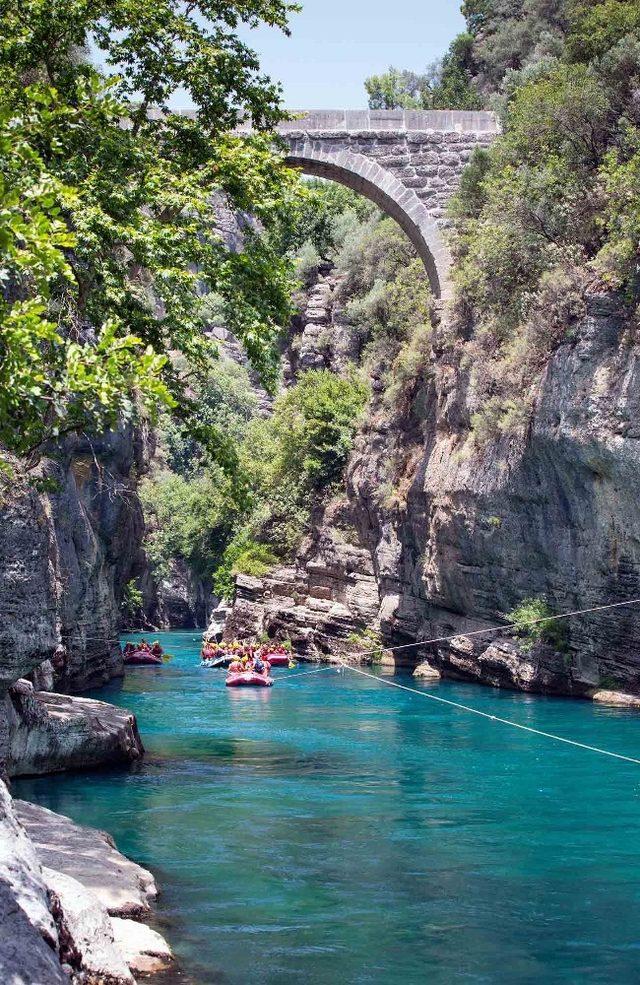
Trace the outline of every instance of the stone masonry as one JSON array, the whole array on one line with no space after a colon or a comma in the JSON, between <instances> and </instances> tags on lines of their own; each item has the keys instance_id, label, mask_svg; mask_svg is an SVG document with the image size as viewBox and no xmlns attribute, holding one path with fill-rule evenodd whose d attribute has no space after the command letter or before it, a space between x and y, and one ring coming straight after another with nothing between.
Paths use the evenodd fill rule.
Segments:
<instances>
[{"instance_id":1,"label":"stone masonry","mask_svg":"<svg viewBox=\"0 0 640 985\"><path fill-rule=\"evenodd\" d=\"M365 111L322 111L300 114L296 119L280 125L278 131L288 147L287 161L307 174L337 181L368 197L397 221L409 237L423 261L435 296L444 299L450 295L449 271L450 259L443 232L447 225L446 204L458 185L461 173L475 148L488 146L500 130L494 113L482 111Z\"/></svg>"}]
</instances>

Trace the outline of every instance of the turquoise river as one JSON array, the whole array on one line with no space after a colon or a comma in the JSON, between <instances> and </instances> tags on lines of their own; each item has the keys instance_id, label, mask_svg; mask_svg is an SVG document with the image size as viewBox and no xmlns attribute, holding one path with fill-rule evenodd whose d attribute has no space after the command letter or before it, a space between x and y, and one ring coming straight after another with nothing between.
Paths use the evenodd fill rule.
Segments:
<instances>
[{"instance_id":1,"label":"turquoise river","mask_svg":"<svg viewBox=\"0 0 640 985\"><path fill-rule=\"evenodd\" d=\"M345 671L280 670L272 690L228 691L223 672L200 668L198 635L176 634L160 637L175 658L161 668L131 668L124 680L92 694L136 712L147 755L136 768L15 781L14 793L111 832L121 850L153 870L161 889L156 920L175 950L180 968L164 981L204 983L380 983L394 985L469 983L634 983L640 981L640 766L570 747L453 709ZM631 756L640 756L639 713L443 681L421 689L528 725Z\"/></svg>"}]
</instances>

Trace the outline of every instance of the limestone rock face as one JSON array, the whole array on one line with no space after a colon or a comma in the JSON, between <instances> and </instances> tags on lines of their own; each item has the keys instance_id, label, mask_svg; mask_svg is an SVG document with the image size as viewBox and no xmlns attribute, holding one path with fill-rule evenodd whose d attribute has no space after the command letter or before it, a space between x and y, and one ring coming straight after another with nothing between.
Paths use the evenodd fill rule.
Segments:
<instances>
[{"instance_id":1,"label":"limestone rock face","mask_svg":"<svg viewBox=\"0 0 640 985\"><path fill-rule=\"evenodd\" d=\"M149 912L150 903L157 895L155 881L149 872L120 853L107 833L79 825L68 818L34 804L19 800L14 802L16 814L32 842L40 862L46 867L81 880L84 886L93 893L112 916L141 917Z\"/></svg>"},{"instance_id":2,"label":"limestone rock face","mask_svg":"<svg viewBox=\"0 0 640 985\"><path fill-rule=\"evenodd\" d=\"M7 786L0 780L0 981L17 985L33 985L37 983L56 985L68 981L61 968L58 952L59 941L58 929L51 912L49 895L36 850L17 818Z\"/></svg>"},{"instance_id":3,"label":"limestone rock face","mask_svg":"<svg viewBox=\"0 0 640 985\"><path fill-rule=\"evenodd\" d=\"M84 970L91 975L105 977L119 985L128 985L134 981L125 957L116 943L110 918L105 908L96 896L76 879L60 872L44 867L43 875L49 889L57 898L64 914L65 929L70 935Z\"/></svg>"},{"instance_id":4,"label":"limestone rock face","mask_svg":"<svg viewBox=\"0 0 640 985\"><path fill-rule=\"evenodd\" d=\"M586 695L586 690L575 686L562 655L551 646L538 643L527 650L511 639L504 637L494 639L489 643L481 637L459 636L446 645L439 647L436 655L430 659L446 676L476 681L498 687L503 687L529 692Z\"/></svg>"},{"instance_id":5,"label":"limestone rock face","mask_svg":"<svg viewBox=\"0 0 640 985\"><path fill-rule=\"evenodd\" d=\"M283 356L283 376L285 385L292 385L300 373L312 369L327 369L339 373L344 372L350 363L357 362L361 353L363 341L357 330L350 324L345 316L340 298L340 289L343 278L330 269L320 273L319 278L299 299L301 313L292 320L287 348Z\"/></svg>"},{"instance_id":6,"label":"limestone rock face","mask_svg":"<svg viewBox=\"0 0 640 985\"><path fill-rule=\"evenodd\" d=\"M403 643L469 632L504 622L504 614L527 597L544 597L559 612L640 597L640 516L635 498L640 467L640 362L616 297L588 296L585 313L550 359L537 387L529 431L519 438L497 437L479 450L468 445L468 425L474 406L462 344L458 353L436 353L434 366L408 412L375 410L358 439L347 470L348 497L360 536L371 552L381 598L380 627L387 642ZM440 670L500 686L588 696L602 681L615 681L620 691L640 692L640 605L568 621L568 649L562 653L536 649L529 653L488 636L464 653L459 644L438 647L436 664ZM391 476L387 463L400 460L400 468ZM394 485L394 496L383 494L389 481Z\"/></svg>"},{"instance_id":7,"label":"limestone rock face","mask_svg":"<svg viewBox=\"0 0 640 985\"><path fill-rule=\"evenodd\" d=\"M0 980L11 985L33 985L39 983L50 985L69 985L69 980L63 971L56 952L48 945L17 901L13 889L4 879L0 877L0 926L2 930L0 937Z\"/></svg>"},{"instance_id":8,"label":"limestone rock face","mask_svg":"<svg viewBox=\"0 0 640 985\"><path fill-rule=\"evenodd\" d=\"M103 683L124 671L118 640L118 607L124 585L142 566L141 542L143 527L141 508L135 493L135 476L144 466L148 447L142 436L127 428L92 441L78 438L67 438L56 461L44 462L39 479L46 479L52 491L38 493L27 477L18 480L0 508L0 605L3 615L0 631L0 691L46 661L51 661L58 687L63 690L80 690Z\"/></svg>"},{"instance_id":9,"label":"limestone rock face","mask_svg":"<svg viewBox=\"0 0 640 985\"><path fill-rule=\"evenodd\" d=\"M5 715L8 725L8 747L5 753L7 773L12 776L40 774L112 764L133 762L142 755L143 749L134 715L124 709L99 701L47 692L38 692L13 688L5 702Z\"/></svg>"},{"instance_id":10,"label":"limestone rock face","mask_svg":"<svg viewBox=\"0 0 640 985\"><path fill-rule=\"evenodd\" d=\"M61 587L56 578L57 564L57 548L50 501L33 490L26 488L20 494L7 501L0 511L0 639L0 693L19 678L34 670L46 657L52 657L60 641L60 626L58 610Z\"/></svg>"},{"instance_id":11,"label":"limestone rock face","mask_svg":"<svg viewBox=\"0 0 640 985\"><path fill-rule=\"evenodd\" d=\"M32 926L38 931L42 938L51 948L58 945L58 932L50 910L46 884L42 874L40 863L35 847L25 831L16 813L8 790L5 784L0 780L0 879L11 890L15 904L23 911Z\"/></svg>"},{"instance_id":12,"label":"limestone rock face","mask_svg":"<svg viewBox=\"0 0 640 985\"><path fill-rule=\"evenodd\" d=\"M347 503L331 503L314 533L314 539L307 543L305 553L301 552L297 567L279 567L263 578L238 575L236 582L236 597L231 613L226 621L225 638L267 635L275 638L291 640L298 655L310 659L318 659L336 652L348 657L358 648L350 638L376 623L379 605L378 590L369 552L351 541L356 537L350 523Z\"/></svg>"},{"instance_id":13,"label":"limestone rock face","mask_svg":"<svg viewBox=\"0 0 640 985\"><path fill-rule=\"evenodd\" d=\"M470 417L477 411L464 338L452 346L439 344L447 333L447 314L434 330L433 362L406 404L390 407L379 400L380 382L374 379L372 408L355 442L346 473L346 499L335 516L328 508L314 518L313 532L291 567L276 570L260 581L241 578L226 634L268 632L291 637L304 654L348 653L346 638L366 628L380 631L386 646L457 635L454 643L397 651L397 660L413 669L424 659L442 673L504 687L589 697L597 690L640 695L640 604L567 621L567 647L562 652L538 646L529 651L504 635L459 639L468 633L505 623L505 614L527 597L544 597L557 613L640 598L640 512L636 504L640 464L640 366L638 346L619 299L613 295L587 294L583 313L552 354L533 391L531 419L527 430L513 436L497 434L478 447L469 440ZM285 379L293 379L300 368L315 364L338 369L336 338L340 324L332 307L331 275L325 274L302 316L302 335L285 360Z\"/></svg>"},{"instance_id":14,"label":"limestone rock face","mask_svg":"<svg viewBox=\"0 0 640 985\"><path fill-rule=\"evenodd\" d=\"M173 559L167 576L157 582L148 571L141 581L141 588L145 599L144 606L145 615L149 624L160 629L187 629L204 627L207 623L214 600L210 583L196 575L182 559ZM141 628L138 624L131 628Z\"/></svg>"}]
</instances>

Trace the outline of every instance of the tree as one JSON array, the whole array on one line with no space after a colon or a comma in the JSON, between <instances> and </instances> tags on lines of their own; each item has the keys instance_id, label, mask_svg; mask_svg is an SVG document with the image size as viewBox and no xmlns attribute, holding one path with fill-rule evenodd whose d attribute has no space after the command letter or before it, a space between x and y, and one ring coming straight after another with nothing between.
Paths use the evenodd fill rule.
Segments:
<instances>
[{"instance_id":1,"label":"tree","mask_svg":"<svg viewBox=\"0 0 640 985\"><path fill-rule=\"evenodd\" d=\"M367 78L365 83L370 109L479 109L484 104L473 84L473 38L470 34L464 33L455 38L443 59L432 64L421 74L392 67L385 73Z\"/></svg>"},{"instance_id":2,"label":"tree","mask_svg":"<svg viewBox=\"0 0 640 985\"><path fill-rule=\"evenodd\" d=\"M399 70L391 66L386 73L369 77L365 81L365 88L368 95L370 109L419 109L422 105L422 92L424 88L429 86L429 78L427 74L422 75L406 70Z\"/></svg>"},{"instance_id":3,"label":"tree","mask_svg":"<svg viewBox=\"0 0 640 985\"><path fill-rule=\"evenodd\" d=\"M640 7L635 0L597 0L586 3L582 0L571 0L569 5L570 17L570 27L567 40L567 49L572 60L586 62L602 56L623 39L640 36Z\"/></svg>"},{"instance_id":4,"label":"tree","mask_svg":"<svg viewBox=\"0 0 640 985\"><path fill-rule=\"evenodd\" d=\"M69 431L97 431L162 407L185 419L193 410L189 387L196 375L208 373L217 351L204 334L198 299L204 290L218 293L227 322L268 384L275 379L277 327L289 318L289 265L271 234L296 182L273 149L269 130L281 117L278 88L260 74L256 57L236 36L237 25L264 22L284 30L291 5L285 0L195 0L186 7L175 0L103 0L90 5L81 0L58 4L27 0L1 4L0 91L0 242L4 254L3 295L0 305L0 444L33 463L53 441ZM263 232L246 223L242 248L234 253L217 232L216 194L259 221ZM168 99L183 89L198 110L194 118L169 112ZM92 41L115 75L108 77L78 55ZM247 117L254 123L253 136L233 136L230 130ZM182 353L184 370L178 369L173 353Z\"/></svg>"}]
</instances>

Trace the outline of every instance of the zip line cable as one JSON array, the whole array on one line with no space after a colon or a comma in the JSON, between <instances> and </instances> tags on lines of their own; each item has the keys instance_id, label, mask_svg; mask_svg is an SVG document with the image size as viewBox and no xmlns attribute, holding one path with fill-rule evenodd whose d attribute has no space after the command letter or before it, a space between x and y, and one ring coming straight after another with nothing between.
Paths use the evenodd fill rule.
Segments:
<instances>
[{"instance_id":1,"label":"zip line cable","mask_svg":"<svg viewBox=\"0 0 640 985\"><path fill-rule=\"evenodd\" d=\"M519 629L523 627L563 619L640 603L640 598L621 602L568 612L553 616L548 616L516 623L509 623L468 632L462 631L449 636L440 637L394 646L378 646L371 650L357 651L356 656L363 656L376 654L382 652L392 652L409 648L443 642L447 642L462 637L472 637L508 629Z\"/></svg>"},{"instance_id":2,"label":"zip line cable","mask_svg":"<svg viewBox=\"0 0 640 985\"><path fill-rule=\"evenodd\" d=\"M379 683L405 691L452 707L465 712L527 732L579 748L613 758L640 765L640 759L613 752L528 726L477 709L463 704L380 677L343 662L342 667L355 673L373 680Z\"/></svg>"}]
</instances>

